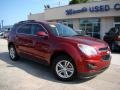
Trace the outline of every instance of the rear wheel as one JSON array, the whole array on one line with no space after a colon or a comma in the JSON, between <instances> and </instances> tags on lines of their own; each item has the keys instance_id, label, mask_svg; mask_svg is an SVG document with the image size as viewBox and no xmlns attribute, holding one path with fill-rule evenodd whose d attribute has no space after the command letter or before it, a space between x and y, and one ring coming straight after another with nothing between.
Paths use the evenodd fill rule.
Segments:
<instances>
[{"instance_id":1,"label":"rear wheel","mask_svg":"<svg viewBox=\"0 0 120 90\"><path fill-rule=\"evenodd\" d=\"M9 48L9 55L12 61L17 61L19 56L18 55L14 46L15 45L10 45Z\"/></svg>"},{"instance_id":2,"label":"rear wheel","mask_svg":"<svg viewBox=\"0 0 120 90\"><path fill-rule=\"evenodd\" d=\"M53 63L52 68L55 75L59 80L65 81L74 80L76 77L76 70L75 65L70 57L63 55L64 56L60 56L56 57Z\"/></svg>"}]
</instances>

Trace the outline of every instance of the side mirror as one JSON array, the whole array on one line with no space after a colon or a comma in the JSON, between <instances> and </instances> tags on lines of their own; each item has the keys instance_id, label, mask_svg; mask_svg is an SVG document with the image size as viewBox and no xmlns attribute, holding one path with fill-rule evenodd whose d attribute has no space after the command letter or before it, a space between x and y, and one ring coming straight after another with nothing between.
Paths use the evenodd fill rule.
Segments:
<instances>
[{"instance_id":1,"label":"side mirror","mask_svg":"<svg viewBox=\"0 0 120 90\"><path fill-rule=\"evenodd\" d=\"M37 31L37 35L43 37L47 37L49 35L45 34L47 33L43 31L39 31L38 33Z\"/></svg>"}]
</instances>

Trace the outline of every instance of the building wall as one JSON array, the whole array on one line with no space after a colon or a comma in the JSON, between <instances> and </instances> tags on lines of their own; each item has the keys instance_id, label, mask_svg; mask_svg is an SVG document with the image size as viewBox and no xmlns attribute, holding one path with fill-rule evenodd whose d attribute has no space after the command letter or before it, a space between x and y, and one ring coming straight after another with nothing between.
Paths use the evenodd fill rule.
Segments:
<instances>
[{"instance_id":1,"label":"building wall","mask_svg":"<svg viewBox=\"0 0 120 90\"><path fill-rule=\"evenodd\" d=\"M79 30L79 19L73 19L73 29L78 30Z\"/></svg>"},{"instance_id":2,"label":"building wall","mask_svg":"<svg viewBox=\"0 0 120 90\"><path fill-rule=\"evenodd\" d=\"M102 40L104 36L106 32L107 32L111 29L110 28L114 27L114 17L103 17L105 18L101 18L101 29L100 31L101 37Z\"/></svg>"}]
</instances>

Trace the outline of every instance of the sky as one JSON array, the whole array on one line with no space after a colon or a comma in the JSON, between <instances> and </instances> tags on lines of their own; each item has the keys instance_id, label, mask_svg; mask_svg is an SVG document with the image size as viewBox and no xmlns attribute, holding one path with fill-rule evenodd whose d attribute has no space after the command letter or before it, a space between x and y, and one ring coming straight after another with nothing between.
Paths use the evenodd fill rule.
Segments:
<instances>
[{"instance_id":1,"label":"sky","mask_svg":"<svg viewBox=\"0 0 120 90\"><path fill-rule=\"evenodd\" d=\"M70 0L0 0L1 1L0 4L0 24L2 19L4 21L3 25L4 23L4 27L6 25L12 25L17 22L25 20L27 20L27 14L28 16L31 11L32 14L37 13L44 12L44 5L50 4L49 5L51 6L49 7L54 7L59 6L68 5L68 4ZM59 3L60 1L60 5Z\"/></svg>"}]
</instances>

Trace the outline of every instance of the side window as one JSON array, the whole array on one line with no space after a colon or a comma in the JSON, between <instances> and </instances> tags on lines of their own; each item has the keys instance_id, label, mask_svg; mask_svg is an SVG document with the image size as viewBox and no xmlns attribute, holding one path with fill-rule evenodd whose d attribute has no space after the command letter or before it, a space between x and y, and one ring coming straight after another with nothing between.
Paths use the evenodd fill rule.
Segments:
<instances>
[{"instance_id":1,"label":"side window","mask_svg":"<svg viewBox=\"0 0 120 90\"><path fill-rule=\"evenodd\" d=\"M27 24L22 26L16 31L19 33L27 34L31 34L31 24Z\"/></svg>"},{"instance_id":2,"label":"side window","mask_svg":"<svg viewBox=\"0 0 120 90\"><path fill-rule=\"evenodd\" d=\"M44 29L41 25L37 24L33 24L32 27L32 31L34 36L35 34L36 36L37 32L42 31L46 32L45 31Z\"/></svg>"}]
</instances>

